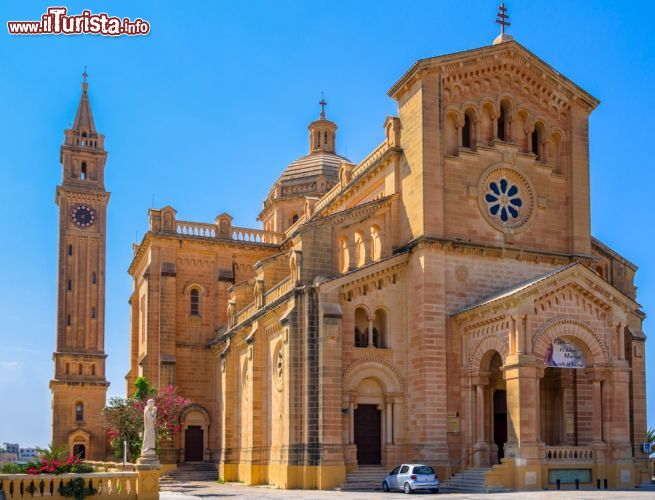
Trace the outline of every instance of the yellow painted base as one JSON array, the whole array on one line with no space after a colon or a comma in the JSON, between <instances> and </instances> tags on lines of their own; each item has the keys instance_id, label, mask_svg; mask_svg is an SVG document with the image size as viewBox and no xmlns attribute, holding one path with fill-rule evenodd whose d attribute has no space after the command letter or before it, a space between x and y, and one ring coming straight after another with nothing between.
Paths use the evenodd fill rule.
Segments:
<instances>
[{"instance_id":1,"label":"yellow painted base","mask_svg":"<svg viewBox=\"0 0 655 500\"><path fill-rule=\"evenodd\" d=\"M269 484L284 489L330 489L344 482L346 475L346 465L298 466L279 464L262 465L250 464L219 464L219 476L222 481L233 482L237 481L249 485Z\"/></svg>"},{"instance_id":2,"label":"yellow painted base","mask_svg":"<svg viewBox=\"0 0 655 500\"><path fill-rule=\"evenodd\" d=\"M161 464L160 469L161 476L168 473L178 468L176 464Z\"/></svg>"},{"instance_id":3,"label":"yellow painted base","mask_svg":"<svg viewBox=\"0 0 655 500\"><path fill-rule=\"evenodd\" d=\"M608 489L632 489L641 482L641 474L633 464L597 464L581 463L541 464L519 459L505 459L502 464L493 466L492 470L485 474L485 486L497 486L520 491L532 490L555 489L557 485L548 483L549 469L592 469L592 481L588 483L581 483L579 488L596 488L598 478L601 482L601 488L604 488L604 482L607 478ZM561 484L561 489L575 489L575 484Z\"/></svg>"}]
</instances>

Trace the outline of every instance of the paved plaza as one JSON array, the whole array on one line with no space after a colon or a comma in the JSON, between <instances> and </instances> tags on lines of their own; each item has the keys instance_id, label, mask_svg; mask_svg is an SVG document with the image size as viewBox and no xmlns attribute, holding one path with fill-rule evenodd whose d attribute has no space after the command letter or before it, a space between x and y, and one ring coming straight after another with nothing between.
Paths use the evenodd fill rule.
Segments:
<instances>
[{"instance_id":1,"label":"paved plaza","mask_svg":"<svg viewBox=\"0 0 655 500\"><path fill-rule=\"evenodd\" d=\"M262 486L255 487L232 483L226 484L219 484L203 482L189 482L168 487L166 491L161 491L160 500L170 500L200 498L233 498L253 500L264 499L300 499L309 498L313 500L328 499L342 499L365 500L381 498L388 499L406 499L408 496L401 492L385 493L377 491L365 492L351 492L300 490L285 490ZM615 500L639 498L655 498L655 491L618 491L614 490L606 491L570 491L561 491L520 492L496 494L482 494L478 493L464 494L454 494L446 493L435 495L428 493L414 493L418 497L431 497L444 496L450 499L482 499L493 500L509 498L517 500L527 498L531 500L547 499L551 500L596 499L610 499Z\"/></svg>"}]
</instances>

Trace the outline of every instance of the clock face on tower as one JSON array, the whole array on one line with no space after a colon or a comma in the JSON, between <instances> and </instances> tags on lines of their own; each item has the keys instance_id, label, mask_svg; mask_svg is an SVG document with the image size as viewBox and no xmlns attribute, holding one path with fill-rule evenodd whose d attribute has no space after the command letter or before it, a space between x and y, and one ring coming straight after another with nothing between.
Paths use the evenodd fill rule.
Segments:
<instances>
[{"instance_id":1,"label":"clock face on tower","mask_svg":"<svg viewBox=\"0 0 655 500\"><path fill-rule=\"evenodd\" d=\"M71 217L73 221L78 227L83 228L87 228L91 226L95 223L96 215L94 209L86 205L77 205L72 209L71 213Z\"/></svg>"}]
</instances>

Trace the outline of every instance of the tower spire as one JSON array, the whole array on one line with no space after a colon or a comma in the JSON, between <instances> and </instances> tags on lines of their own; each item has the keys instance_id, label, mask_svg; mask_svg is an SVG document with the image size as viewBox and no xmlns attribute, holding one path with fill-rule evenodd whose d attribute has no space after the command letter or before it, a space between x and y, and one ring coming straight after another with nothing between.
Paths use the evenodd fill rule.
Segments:
<instances>
[{"instance_id":1,"label":"tower spire","mask_svg":"<svg viewBox=\"0 0 655 500\"><path fill-rule=\"evenodd\" d=\"M88 133L94 133L96 132L94 120L88 95L88 85L87 80L88 74L85 66L84 71L82 74L83 79L82 86L82 92L72 129L80 131L85 131Z\"/></svg>"}]
</instances>

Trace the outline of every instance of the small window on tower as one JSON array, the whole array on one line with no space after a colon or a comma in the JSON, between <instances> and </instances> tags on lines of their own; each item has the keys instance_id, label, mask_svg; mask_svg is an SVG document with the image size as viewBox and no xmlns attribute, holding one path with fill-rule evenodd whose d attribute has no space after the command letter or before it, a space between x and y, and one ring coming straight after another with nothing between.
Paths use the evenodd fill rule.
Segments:
<instances>
[{"instance_id":1,"label":"small window on tower","mask_svg":"<svg viewBox=\"0 0 655 500\"><path fill-rule=\"evenodd\" d=\"M84 420L84 407L83 403L79 402L77 404L76 402L75 412L75 416L76 422L83 422Z\"/></svg>"},{"instance_id":2,"label":"small window on tower","mask_svg":"<svg viewBox=\"0 0 655 500\"><path fill-rule=\"evenodd\" d=\"M92 319L96 319L96 308L94 307L92 307L91 312L91 317Z\"/></svg>"},{"instance_id":3,"label":"small window on tower","mask_svg":"<svg viewBox=\"0 0 655 500\"><path fill-rule=\"evenodd\" d=\"M80 179L84 180L87 179L87 166L86 162L82 162L81 165L80 175Z\"/></svg>"},{"instance_id":4,"label":"small window on tower","mask_svg":"<svg viewBox=\"0 0 655 500\"><path fill-rule=\"evenodd\" d=\"M71 256L73 255L73 246L69 244L68 247L68 255Z\"/></svg>"},{"instance_id":5,"label":"small window on tower","mask_svg":"<svg viewBox=\"0 0 655 500\"><path fill-rule=\"evenodd\" d=\"M296 213L294 216L293 214L292 220L292 224L294 224L298 221L299 217Z\"/></svg>"},{"instance_id":6,"label":"small window on tower","mask_svg":"<svg viewBox=\"0 0 655 500\"><path fill-rule=\"evenodd\" d=\"M192 289L190 292L190 315L193 316L199 316L199 291L196 289Z\"/></svg>"},{"instance_id":7,"label":"small window on tower","mask_svg":"<svg viewBox=\"0 0 655 500\"><path fill-rule=\"evenodd\" d=\"M72 290L72 280L68 279L67 282L67 290L70 291Z\"/></svg>"},{"instance_id":8,"label":"small window on tower","mask_svg":"<svg viewBox=\"0 0 655 500\"><path fill-rule=\"evenodd\" d=\"M71 324L71 315L69 315L71 314L67 315L67 326L70 326Z\"/></svg>"},{"instance_id":9,"label":"small window on tower","mask_svg":"<svg viewBox=\"0 0 655 500\"><path fill-rule=\"evenodd\" d=\"M97 282L97 276L95 272L93 273L92 274L92 280L91 278L92 284L96 284Z\"/></svg>"},{"instance_id":10,"label":"small window on tower","mask_svg":"<svg viewBox=\"0 0 655 500\"><path fill-rule=\"evenodd\" d=\"M70 365L71 364L67 363L65 365L65 374L68 375L70 374Z\"/></svg>"}]
</instances>

